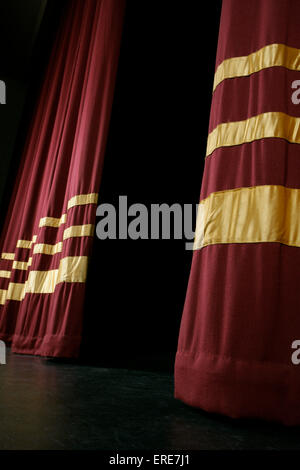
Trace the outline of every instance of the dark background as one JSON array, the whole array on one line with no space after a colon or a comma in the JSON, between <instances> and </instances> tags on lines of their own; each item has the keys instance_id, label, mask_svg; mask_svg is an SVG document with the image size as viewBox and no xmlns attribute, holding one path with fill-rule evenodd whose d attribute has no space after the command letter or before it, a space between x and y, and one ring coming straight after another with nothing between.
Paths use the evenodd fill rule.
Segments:
<instances>
[{"instance_id":1,"label":"dark background","mask_svg":"<svg viewBox=\"0 0 300 470\"><path fill-rule=\"evenodd\" d=\"M127 195L129 204L143 202L149 209L151 203L167 203L196 204L199 198L207 135L221 5L221 0L215 0L210 2L165 0L127 0L127 4L115 94L100 193L99 203L110 203L118 207L118 195ZM101 240L95 239L88 277L84 319L84 333L81 354L81 359L108 365L138 365L172 368L192 256L192 251L185 251L185 240ZM0 78L7 84L7 104L0 107L0 182L1 224L5 216L16 171L55 35L66 1L60 0L0 0L0 45L1 49Z\"/></svg>"}]
</instances>

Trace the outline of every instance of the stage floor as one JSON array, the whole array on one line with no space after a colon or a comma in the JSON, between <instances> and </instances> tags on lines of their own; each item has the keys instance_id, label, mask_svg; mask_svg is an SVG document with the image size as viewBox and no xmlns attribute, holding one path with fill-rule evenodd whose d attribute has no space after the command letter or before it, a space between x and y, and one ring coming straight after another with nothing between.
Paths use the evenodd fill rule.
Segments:
<instances>
[{"instance_id":1,"label":"stage floor","mask_svg":"<svg viewBox=\"0 0 300 470\"><path fill-rule=\"evenodd\" d=\"M7 364L0 367L0 450L7 450L125 450L209 450L232 449L236 450L273 449L300 449L300 428L285 428L281 425L254 421L237 421L203 412L189 407L173 398L173 376L165 371L107 368L74 362L55 361L37 357L12 354L8 351Z\"/></svg>"}]
</instances>

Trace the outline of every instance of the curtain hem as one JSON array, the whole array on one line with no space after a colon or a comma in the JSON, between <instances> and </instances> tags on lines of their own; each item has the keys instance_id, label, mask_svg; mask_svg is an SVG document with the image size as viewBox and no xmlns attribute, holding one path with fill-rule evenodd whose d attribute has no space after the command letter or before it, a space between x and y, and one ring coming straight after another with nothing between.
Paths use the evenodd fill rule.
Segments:
<instances>
[{"instance_id":1,"label":"curtain hem","mask_svg":"<svg viewBox=\"0 0 300 470\"><path fill-rule=\"evenodd\" d=\"M82 339L82 337L54 335L47 335L43 337L29 337L21 335L16 335L10 336L1 334L0 337L6 344L10 348L13 353L21 354L36 355L46 357L75 358L79 358L79 351Z\"/></svg>"},{"instance_id":2,"label":"curtain hem","mask_svg":"<svg viewBox=\"0 0 300 470\"><path fill-rule=\"evenodd\" d=\"M191 353L179 351L176 355L175 368L175 397L188 405L202 409L208 412L224 414L232 418L252 418L278 422L290 426L300 425L300 410L299 406L300 388L300 378L299 371L295 365L242 360L227 357L202 353L195 355Z\"/></svg>"}]
</instances>

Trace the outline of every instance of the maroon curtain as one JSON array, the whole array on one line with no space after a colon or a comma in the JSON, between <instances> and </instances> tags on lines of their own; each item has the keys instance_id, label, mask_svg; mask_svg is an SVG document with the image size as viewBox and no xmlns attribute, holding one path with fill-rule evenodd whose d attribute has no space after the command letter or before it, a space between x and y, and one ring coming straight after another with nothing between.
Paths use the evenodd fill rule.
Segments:
<instances>
[{"instance_id":1,"label":"maroon curtain","mask_svg":"<svg viewBox=\"0 0 300 470\"><path fill-rule=\"evenodd\" d=\"M94 230L95 214L113 95L121 36L125 0L74 0L69 3L55 43L37 107L28 137L2 235L0 277L0 338L10 345L13 352L66 357L78 356L81 341L83 305L87 267Z\"/></svg>"},{"instance_id":2,"label":"maroon curtain","mask_svg":"<svg viewBox=\"0 0 300 470\"><path fill-rule=\"evenodd\" d=\"M175 396L188 404L212 412L223 413L232 417L252 417L279 421L286 424L300 424L300 364L295 341L300 339L300 143L300 117L299 92L293 95L299 85L295 81L300 79L300 2L296 0L252 0L248 2L237 0L223 0L207 148L197 223L193 258L179 338L175 367Z\"/></svg>"}]
</instances>

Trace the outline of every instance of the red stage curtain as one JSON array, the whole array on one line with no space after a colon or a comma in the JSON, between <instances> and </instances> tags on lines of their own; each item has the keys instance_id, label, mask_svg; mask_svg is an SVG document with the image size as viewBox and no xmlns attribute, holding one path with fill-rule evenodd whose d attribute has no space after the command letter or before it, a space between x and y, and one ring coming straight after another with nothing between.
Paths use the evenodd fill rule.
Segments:
<instances>
[{"instance_id":1,"label":"red stage curtain","mask_svg":"<svg viewBox=\"0 0 300 470\"><path fill-rule=\"evenodd\" d=\"M207 149L197 222L193 259L180 332L175 367L175 396L188 404L212 412L218 412L234 417L252 417L279 421L288 425L300 424L300 366L292 362L292 343L300 337L300 105L294 104L292 98L294 80L300 80L300 2L296 0L252 0L248 3L237 0L223 0Z\"/></svg>"},{"instance_id":2,"label":"red stage curtain","mask_svg":"<svg viewBox=\"0 0 300 470\"><path fill-rule=\"evenodd\" d=\"M68 5L53 50L37 107L28 137L2 235L0 275L0 338L12 346L12 352L51 356L72 357L78 355L81 339L84 295L88 261L94 229L96 207L112 102L120 44L125 0L72 0Z\"/></svg>"}]
</instances>

